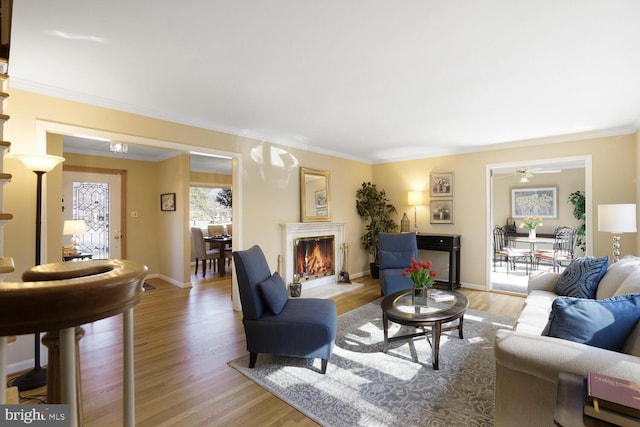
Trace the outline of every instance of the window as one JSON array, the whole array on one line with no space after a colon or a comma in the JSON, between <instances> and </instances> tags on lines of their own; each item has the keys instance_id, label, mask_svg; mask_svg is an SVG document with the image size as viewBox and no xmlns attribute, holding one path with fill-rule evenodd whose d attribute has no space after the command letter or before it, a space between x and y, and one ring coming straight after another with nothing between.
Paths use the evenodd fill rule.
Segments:
<instances>
[{"instance_id":1,"label":"window","mask_svg":"<svg viewBox=\"0 0 640 427\"><path fill-rule=\"evenodd\" d=\"M198 226L202 228L206 228L208 224L224 224L232 222L231 192L230 188L194 186L190 186L190 224L193 226Z\"/></svg>"}]
</instances>

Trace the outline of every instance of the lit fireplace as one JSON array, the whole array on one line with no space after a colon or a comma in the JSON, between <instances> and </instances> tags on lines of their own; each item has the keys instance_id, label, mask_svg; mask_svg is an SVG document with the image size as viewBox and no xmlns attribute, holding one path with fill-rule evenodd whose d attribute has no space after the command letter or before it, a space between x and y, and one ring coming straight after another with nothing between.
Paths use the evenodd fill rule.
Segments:
<instances>
[{"instance_id":1,"label":"lit fireplace","mask_svg":"<svg viewBox=\"0 0 640 427\"><path fill-rule=\"evenodd\" d=\"M326 222L290 223L281 224L282 232L282 259L281 274L286 283L291 283L295 280L293 275L299 275L298 281L303 282L303 295L305 290L324 285L338 282L338 275L342 268L342 258L340 249L345 241L345 222L335 222ZM311 254L311 260L304 261L304 254L300 262L298 256L298 242L308 242L310 247L302 249L303 253ZM317 242L318 250L323 256L313 255L315 250L312 246ZM317 239L331 239L331 243L327 242L321 243ZM307 276L304 278L304 265L307 266ZM310 274L311 270L317 273Z\"/></svg>"},{"instance_id":2,"label":"lit fireplace","mask_svg":"<svg viewBox=\"0 0 640 427\"><path fill-rule=\"evenodd\" d=\"M334 236L320 236L318 237L308 237L295 239L294 245L295 263L295 269L294 274L297 274L299 282L315 279L326 276L331 276L335 274L334 249Z\"/></svg>"}]
</instances>

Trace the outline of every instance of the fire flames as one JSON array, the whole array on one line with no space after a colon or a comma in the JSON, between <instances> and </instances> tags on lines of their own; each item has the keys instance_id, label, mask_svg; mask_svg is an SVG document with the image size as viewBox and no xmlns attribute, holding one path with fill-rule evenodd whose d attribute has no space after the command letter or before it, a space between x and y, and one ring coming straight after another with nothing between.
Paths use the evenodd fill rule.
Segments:
<instances>
[{"instance_id":1,"label":"fire flames","mask_svg":"<svg viewBox=\"0 0 640 427\"><path fill-rule=\"evenodd\" d=\"M308 280L334 273L333 252L333 239L322 239L318 240L302 240L297 243L297 273L300 279Z\"/></svg>"}]
</instances>

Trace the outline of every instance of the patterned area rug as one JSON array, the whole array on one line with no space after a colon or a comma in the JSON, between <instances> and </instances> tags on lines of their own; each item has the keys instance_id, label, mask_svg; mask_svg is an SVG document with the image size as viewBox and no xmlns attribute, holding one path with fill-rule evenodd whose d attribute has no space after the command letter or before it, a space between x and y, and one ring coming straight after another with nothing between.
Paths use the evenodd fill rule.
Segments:
<instances>
[{"instance_id":1,"label":"patterned area rug","mask_svg":"<svg viewBox=\"0 0 640 427\"><path fill-rule=\"evenodd\" d=\"M456 331L448 331L442 335L438 371L432 370L430 346L424 338L390 343L388 354L382 353L383 343L382 319L380 305L378 301L339 316L336 345L325 375L319 373L320 361L260 354L255 369L248 369L248 355L230 362L229 365L323 426L488 426L493 426L495 370L493 343L496 330L504 328L510 329L514 322L511 318L468 309L464 319L464 339L459 339ZM411 330L390 323L390 336L405 334Z\"/></svg>"}]
</instances>

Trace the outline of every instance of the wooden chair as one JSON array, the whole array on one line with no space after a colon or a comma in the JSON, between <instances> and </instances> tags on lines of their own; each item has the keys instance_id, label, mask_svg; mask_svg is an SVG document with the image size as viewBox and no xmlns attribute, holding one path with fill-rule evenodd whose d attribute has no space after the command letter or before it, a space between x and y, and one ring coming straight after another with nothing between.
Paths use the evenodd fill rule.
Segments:
<instances>
[{"instance_id":1,"label":"wooden chair","mask_svg":"<svg viewBox=\"0 0 640 427\"><path fill-rule=\"evenodd\" d=\"M195 272L197 276L199 261L202 261L202 275L205 276L206 272L206 261L209 260L212 267L217 260L219 259L220 255L219 249L207 249L202 230L198 227L191 227L192 249L196 261Z\"/></svg>"},{"instance_id":2,"label":"wooden chair","mask_svg":"<svg viewBox=\"0 0 640 427\"><path fill-rule=\"evenodd\" d=\"M574 256L576 235L576 230L565 226L560 226L555 229L554 233L555 237L553 245L553 249L541 250L536 251L533 256L536 269L539 267L540 262L546 262L552 266L554 272L558 272L563 268L565 264L569 264L573 260Z\"/></svg>"}]
</instances>

